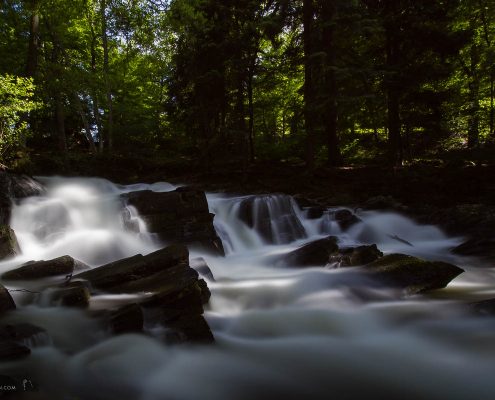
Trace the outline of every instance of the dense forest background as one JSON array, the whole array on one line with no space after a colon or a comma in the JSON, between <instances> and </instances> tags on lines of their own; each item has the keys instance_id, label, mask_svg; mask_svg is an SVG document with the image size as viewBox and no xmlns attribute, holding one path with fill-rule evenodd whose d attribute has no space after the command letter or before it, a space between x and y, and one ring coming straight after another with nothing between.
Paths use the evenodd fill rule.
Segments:
<instances>
[{"instance_id":1,"label":"dense forest background","mask_svg":"<svg viewBox=\"0 0 495 400\"><path fill-rule=\"evenodd\" d=\"M205 168L232 162L242 169L254 162L271 160L305 163L307 167L376 164L398 165L449 160L449 155L465 152L488 155L495 140L494 118L495 42L495 1L491 0L170 0L0 0L0 163L20 169L35 161L63 165L69 160L107 157L140 157L146 159L181 160Z\"/></svg>"}]
</instances>

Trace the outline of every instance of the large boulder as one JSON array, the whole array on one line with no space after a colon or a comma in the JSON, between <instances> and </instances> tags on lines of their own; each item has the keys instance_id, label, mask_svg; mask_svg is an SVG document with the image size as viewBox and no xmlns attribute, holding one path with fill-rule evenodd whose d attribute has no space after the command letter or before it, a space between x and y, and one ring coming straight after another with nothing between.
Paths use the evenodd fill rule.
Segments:
<instances>
[{"instance_id":1,"label":"large boulder","mask_svg":"<svg viewBox=\"0 0 495 400\"><path fill-rule=\"evenodd\" d=\"M80 279L87 280L93 290L115 293L147 293L144 297L104 316L113 333L141 332L145 315L147 323L165 326L166 332L163 339L168 342L209 342L213 341L212 333L202 315L204 311L203 305L209 301L210 293L205 281L198 279L198 273L188 265L189 255L186 245L175 244L145 256L139 255L111 263L106 265L74 276L75 281Z\"/></svg>"},{"instance_id":2,"label":"large boulder","mask_svg":"<svg viewBox=\"0 0 495 400\"><path fill-rule=\"evenodd\" d=\"M15 233L8 225L0 225L0 260L8 258L13 257L21 253Z\"/></svg>"},{"instance_id":3,"label":"large boulder","mask_svg":"<svg viewBox=\"0 0 495 400\"><path fill-rule=\"evenodd\" d=\"M191 245L223 255L224 251L222 243L215 230L213 224L214 215L209 213L205 192L185 187L169 192L138 191L123 195L127 205L135 207L146 224L148 231L156 234L163 240L167 242L176 242ZM124 225L136 229L129 215L124 215Z\"/></svg>"},{"instance_id":4,"label":"large boulder","mask_svg":"<svg viewBox=\"0 0 495 400\"><path fill-rule=\"evenodd\" d=\"M464 271L464 270L454 265L443 262L433 262L402 254L389 254L365 266L364 270L371 276L387 286L404 290L406 294L414 294L446 287L448 283Z\"/></svg>"},{"instance_id":5,"label":"large boulder","mask_svg":"<svg viewBox=\"0 0 495 400\"><path fill-rule=\"evenodd\" d=\"M7 280L30 280L62 275L69 276L78 270L85 269L90 269L85 264L67 255L46 261L31 261L22 265L23 266L7 272L2 275L2 279Z\"/></svg>"},{"instance_id":6,"label":"large boulder","mask_svg":"<svg viewBox=\"0 0 495 400\"><path fill-rule=\"evenodd\" d=\"M306 237L306 232L299 219L294 208L293 201L290 196L278 194L270 195L251 196L247 197L240 202L238 210L238 218L242 221L249 227L253 229L268 243L281 244L287 243Z\"/></svg>"},{"instance_id":7,"label":"large boulder","mask_svg":"<svg viewBox=\"0 0 495 400\"><path fill-rule=\"evenodd\" d=\"M340 251L337 244L338 240L335 236L330 236L328 237L311 242L302 246L297 249L285 254L279 262L283 265L288 266L302 267L317 266L324 266L331 262L331 257Z\"/></svg>"}]
</instances>

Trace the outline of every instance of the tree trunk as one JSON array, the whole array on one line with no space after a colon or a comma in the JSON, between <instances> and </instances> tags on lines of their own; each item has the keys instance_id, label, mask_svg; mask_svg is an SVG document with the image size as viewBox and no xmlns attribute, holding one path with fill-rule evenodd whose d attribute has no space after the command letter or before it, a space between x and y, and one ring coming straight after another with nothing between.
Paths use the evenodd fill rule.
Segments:
<instances>
[{"instance_id":1,"label":"tree trunk","mask_svg":"<svg viewBox=\"0 0 495 400\"><path fill-rule=\"evenodd\" d=\"M100 116L99 107L98 94L95 88L91 90L92 109L95 122L97 130L98 144L98 150L101 154L104 149L103 129L101 120ZM91 71L95 80L98 81L97 76L97 55L96 51L97 41L97 35L95 31L94 25L94 21L92 15L91 10L87 9L87 16L90 27L91 37Z\"/></svg>"},{"instance_id":2,"label":"tree trunk","mask_svg":"<svg viewBox=\"0 0 495 400\"><path fill-rule=\"evenodd\" d=\"M249 70L248 83L247 87L248 95L248 102L249 124L248 128L249 132L249 159L250 163L254 162L255 155L254 146L254 116L253 93L253 82L254 68L252 65Z\"/></svg>"},{"instance_id":3,"label":"tree trunk","mask_svg":"<svg viewBox=\"0 0 495 400\"><path fill-rule=\"evenodd\" d=\"M90 150L92 153L96 153L96 148L94 140L92 135L90 126L88 120L84 111L80 100L78 96L76 94L75 99L76 107L79 114L82 120L85 132L85 136L88 142Z\"/></svg>"},{"instance_id":4,"label":"tree trunk","mask_svg":"<svg viewBox=\"0 0 495 400\"><path fill-rule=\"evenodd\" d=\"M395 0L388 0L386 13L388 20L385 25L386 57L386 62L388 75L385 79L386 94L387 100L387 120L389 151L389 157L390 161L394 166L398 166L402 165L403 159L400 112L400 84L398 76L399 72L399 39L397 36L399 33L399 27L394 23L397 17Z\"/></svg>"},{"instance_id":5,"label":"tree trunk","mask_svg":"<svg viewBox=\"0 0 495 400\"><path fill-rule=\"evenodd\" d=\"M62 153L66 154L68 150L65 132L65 115L62 96L58 93L54 97L55 103L56 125L57 138L58 148Z\"/></svg>"},{"instance_id":6,"label":"tree trunk","mask_svg":"<svg viewBox=\"0 0 495 400\"><path fill-rule=\"evenodd\" d=\"M469 81L469 106L468 129L468 148L472 148L479 145L479 113L480 109L479 98L480 81L479 77L478 66L480 58L478 44L472 43L470 50L470 67L471 75ZM474 22L472 22L473 26Z\"/></svg>"},{"instance_id":7,"label":"tree trunk","mask_svg":"<svg viewBox=\"0 0 495 400\"><path fill-rule=\"evenodd\" d=\"M100 3L101 28L103 52L103 71L105 84L107 105L108 108L107 125L104 136L104 140L107 145L107 149L110 153L113 148L113 106L112 91L109 74L109 60L108 37L107 31L106 0L101 0Z\"/></svg>"},{"instance_id":8,"label":"tree trunk","mask_svg":"<svg viewBox=\"0 0 495 400\"><path fill-rule=\"evenodd\" d=\"M39 31L40 19L39 12L40 0L32 0L30 6L31 15L30 18L30 28L28 50L26 69L26 77L33 77L35 76L38 64L39 40Z\"/></svg>"},{"instance_id":9,"label":"tree trunk","mask_svg":"<svg viewBox=\"0 0 495 400\"><path fill-rule=\"evenodd\" d=\"M303 36L304 46L304 112L306 136L306 165L311 171L315 165L315 143L314 118L315 96L313 80L313 62L312 58L313 52L313 29L314 7L313 0L303 0L303 23L304 31Z\"/></svg>"},{"instance_id":10,"label":"tree trunk","mask_svg":"<svg viewBox=\"0 0 495 400\"><path fill-rule=\"evenodd\" d=\"M324 124L327 141L327 163L331 166L339 166L342 162L337 131L337 122L338 118L337 105L337 82L335 72L335 61L336 57L334 43L334 22L336 9L334 0L324 0L321 5L322 33L322 49L325 54L325 64L323 68L324 73L325 91L324 95L326 99L324 111Z\"/></svg>"},{"instance_id":11,"label":"tree trunk","mask_svg":"<svg viewBox=\"0 0 495 400\"><path fill-rule=\"evenodd\" d=\"M491 140L495 142L495 129L494 125L495 121L494 98L495 94L494 91L494 87L495 75L492 66L492 70L490 73L490 115L489 119L490 131Z\"/></svg>"}]
</instances>

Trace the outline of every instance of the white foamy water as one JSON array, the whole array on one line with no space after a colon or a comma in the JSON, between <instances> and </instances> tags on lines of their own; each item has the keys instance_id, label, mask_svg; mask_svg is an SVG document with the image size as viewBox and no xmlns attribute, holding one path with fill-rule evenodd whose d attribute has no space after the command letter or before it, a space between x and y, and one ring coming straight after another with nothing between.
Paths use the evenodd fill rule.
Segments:
<instances>
[{"instance_id":1,"label":"white foamy water","mask_svg":"<svg viewBox=\"0 0 495 400\"><path fill-rule=\"evenodd\" d=\"M457 304L456 298L477 299L495 297L495 272L493 268L479 268L471 261L453 257L448 251L461 240L448 237L437 227L420 225L396 213L358 212L362 221L343 233L334 219L334 209L327 210L321 218L309 220L290 197L273 195L254 198L246 212L246 197L208 195L210 210L216 214L215 225L227 251L225 258L202 254L212 271L216 282L207 282L213 294L206 315L217 341L216 345L168 347L151 337L132 335L111 337L94 321L80 311L28 305L8 316L8 322L31 322L47 330L52 341L34 347L30 358L14 363L0 362L0 374L27 374L53 399L264 399L342 399L382 398L429 399L494 399L495 383L492 376L495 366L495 319L474 317ZM166 184L120 186L101 179L46 178L48 190L44 197L26 199L14 207L12 225L18 234L23 256L0 264L2 272L30 259L46 259L68 254L94 267L119 258L152 251L160 245L141 228L141 233L127 231L122 223L120 194L137 190L169 191L176 187ZM429 295L400 299L397 293L375 286L355 269L285 268L277 266L276 258L305 243L330 235L338 236L342 245L374 243L385 253L401 252L434 260L446 260L467 268L467 272L454 280L447 289ZM95 308L132 300L132 294L95 298ZM132 218L139 218L134 209L130 210ZM269 223L260 219L268 214Z\"/></svg>"}]
</instances>

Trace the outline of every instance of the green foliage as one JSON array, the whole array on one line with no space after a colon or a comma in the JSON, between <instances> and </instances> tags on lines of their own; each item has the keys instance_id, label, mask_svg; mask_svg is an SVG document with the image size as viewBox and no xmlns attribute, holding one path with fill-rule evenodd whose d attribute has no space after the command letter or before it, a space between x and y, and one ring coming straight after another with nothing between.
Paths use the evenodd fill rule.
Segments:
<instances>
[{"instance_id":1,"label":"green foliage","mask_svg":"<svg viewBox=\"0 0 495 400\"><path fill-rule=\"evenodd\" d=\"M17 149L21 147L28 133L27 124L24 117L30 112L36 109L39 105L33 100L35 88L32 79L7 75L0 75L0 161L8 163Z\"/></svg>"},{"instance_id":2,"label":"green foliage","mask_svg":"<svg viewBox=\"0 0 495 400\"><path fill-rule=\"evenodd\" d=\"M303 0L152 0L8 0L0 7L0 70L3 93L9 93L8 102L2 100L2 158L12 158L19 142L40 151L53 150L66 140L69 151L110 151L109 134L116 152L148 154L179 158L186 155L202 165L227 160L246 164L255 159L305 159L307 138L305 110L311 110L316 161L324 163L329 157L329 110L336 113L335 124L339 149L348 163L383 161L390 135L391 93L396 91L398 127L403 158L411 160L469 146L482 147L495 139L494 118L495 46L495 8L491 0L406 1L360 0L313 0L312 54L304 55ZM309 57L314 85L314 103L304 104L305 62ZM26 67L28 55L37 61L33 71ZM396 43L394 58L390 54L390 39ZM12 76L33 76L31 81Z\"/></svg>"}]
</instances>

